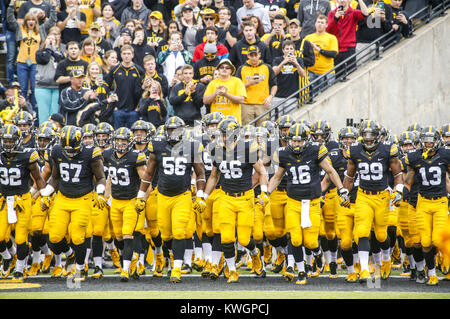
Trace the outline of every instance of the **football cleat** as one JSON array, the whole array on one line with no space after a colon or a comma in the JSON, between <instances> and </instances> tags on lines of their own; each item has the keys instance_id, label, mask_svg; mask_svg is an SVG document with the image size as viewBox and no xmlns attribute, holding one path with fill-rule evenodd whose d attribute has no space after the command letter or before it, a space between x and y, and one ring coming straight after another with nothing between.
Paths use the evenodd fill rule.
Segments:
<instances>
[{"instance_id":1,"label":"football cleat","mask_svg":"<svg viewBox=\"0 0 450 319\"><path fill-rule=\"evenodd\" d=\"M156 254L155 263L155 270L153 274L154 277L162 277L163 275L164 262L164 258L163 253L158 253L160 254Z\"/></svg>"},{"instance_id":2,"label":"football cleat","mask_svg":"<svg viewBox=\"0 0 450 319\"><path fill-rule=\"evenodd\" d=\"M329 264L330 270L329 278L338 278L337 269L337 264L336 262L332 262Z\"/></svg>"},{"instance_id":3,"label":"football cleat","mask_svg":"<svg viewBox=\"0 0 450 319\"><path fill-rule=\"evenodd\" d=\"M209 277L211 270L211 263L210 261L206 261L205 265L202 271L201 276L204 278L209 278Z\"/></svg>"},{"instance_id":4,"label":"football cleat","mask_svg":"<svg viewBox=\"0 0 450 319\"><path fill-rule=\"evenodd\" d=\"M432 275L432 277L431 275L426 283L427 286L434 286L438 285L439 281L437 276L436 275Z\"/></svg>"},{"instance_id":5,"label":"football cleat","mask_svg":"<svg viewBox=\"0 0 450 319\"><path fill-rule=\"evenodd\" d=\"M141 263L139 263L137 267L137 274L140 276L145 275L145 265Z\"/></svg>"},{"instance_id":6,"label":"football cleat","mask_svg":"<svg viewBox=\"0 0 450 319\"><path fill-rule=\"evenodd\" d=\"M45 274L48 273L49 273L50 269L51 262L53 257L53 253L52 252L48 255L45 255L44 260L41 267L41 272Z\"/></svg>"},{"instance_id":7,"label":"football cleat","mask_svg":"<svg viewBox=\"0 0 450 319\"><path fill-rule=\"evenodd\" d=\"M343 257L339 257L337 260L337 264L339 265L343 264L344 260L343 261Z\"/></svg>"},{"instance_id":8,"label":"football cleat","mask_svg":"<svg viewBox=\"0 0 450 319\"><path fill-rule=\"evenodd\" d=\"M236 265L236 269L238 269L244 265L246 261L247 255L246 253L240 250L237 251Z\"/></svg>"},{"instance_id":9,"label":"football cleat","mask_svg":"<svg viewBox=\"0 0 450 319\"><path fill-rule=\"evenodd\" d=\"M72 279L72 281L84 281L86 280L88 276L88 272L84 269L79 271L77 270L68 277Z\"/></svg>"},{"instance_id":10,"label":"football cleat","mask_svg":"<svg viewBox=\"0 0 450 319\"><path fill-rule=\"evenodd\" d=\"M417 269L415 268L411 268L410 276L409 277L410 281L416 281L417 277Z\"/></svg>"},{"instance_id":11,"label":"football cleat","mask_svg":"<svg viewBox=\"0 0 450 319\"><path fill-rule=\"evenodd\" d=\"M371 276L369 271L367 270L362 270L359 275L359 282L362 283L367 283L367 280L371 280Z\"/></svg>"},{"instance_id":12,"label":"football cleat","mask_svg":"<svg viewBox=\"0 0 450 319\"><path fill-rule=\"evenodd\" d=\"M121 268L120 261L120 257L118 253L117 248L116 248L109 250L110 255L114 266L117 268Z\"/></svg>"},{"instance_id":13,"label":"football cleat","mask_svg":"<svg viewBox=\"0 0 450 319\"><path fill-rule=\"evenodd\" d=\"M266 265L271 264L272 262L272 245L267 245L265 246L264 247L264 261Z\"/></svg>"},{"instance_id":14,"label":"football cleat","mask_svg":"<svg viewBox=\"0 0 450 319\"><path fill-rule=\"evenodd\" d=\"M192 267L186 264L184 264L181 269L181 274L191 274L192 272Z\"/></svg>"},{"instance_id":15,"label":"football cleat","mask_svg":"<svg viewBox=\"0 0 450 319\"><path fill-rule=\"evenodd\" d=\"M285 254L278 252L277 254L277 258L275 262L272 267L272 272L277 273L278 273L281 271L282 271L284 263L286 258L285 259Z\"/></svg>"},{"instance_id":16,"label":"football cleat","mask_svg":"<svg viewBox=\"0 0 450 319\"><path fill-rule=\"evenodd\" d=\"M38 274L40 270L40 265L35 263L34 262L31 266L31 267L28 272L28 276L30 276L30 277L38 275Z\"/></svg>"},{"instance_id":17,"label":"football cleat","mask_svg":"<svg viewBox=\"0 0 450 319\"><path fill-rule=\"evenodd\" d=\"M12 267L11 268L12 262L12 258L8 259L5 259L3 260L3 264L1 270L1 277L2 279L6 279L9 275L11 271Z\"/></svg>"},{"instance_id":18,"label":"football cleat","mask_svg":"<svg viewBox=\"0 0 450 319\"><path fill-rule=\"evenodd\" d=\"M309 277L314 278L319 276L320 274L320 270L318 269L321 269L317 267L317 263L315 262L313 262L313 264L311 268L311 273L310 271Z\"/></svg>"},{"instance_id":19,"label":"football cleat","mask_svg":"<svg viewBox=\"0 0 450 319\"><path fill-rule=\"evenodd\" d=\"M403 262L402 265L403 270L401 274L400 275L400 276L405 277L410 277L411 275L411 270L409 264L408 264L405 262Z\"/></svg>"},{"instance_id":20,"label":"football cleat","mask_svg":"<svg viewBox=\"0 0 450 319\"><path fill-rule=\"evenodd\" d=\"M209 272L209 277L211 280L215 280L219 277L219 273L218 266L213 264L211 267L210 274Z\"/></svg>"},{"instance_id":21,"label":"football cleat","mask_svg":"<svg viewBox=\"0 0 450 319\"><path fill-rule=\"evenodd\" d=\"M253 267L253 263L252 259L248 259L247 262L246 266L246 270L250 270L250 273L253 273L254 271Z\"/></svg>"},{"instance_id":22,"label":"football cleat","mask_svg":"<svg viewBox=\"0 0 450 319\"><path fill-rule=\"evenodd\" d=\"M16 271L13 275L12 282L23 282L25 277L23 273L21 272Z\"/></svg>"},{"instance_id":23,"label":"football cleat","mask_svg":"<svg viewBox=\"0 0 450 319\"><path fill-rule=\"evenodd\" d=\"M224 269L224 276L227 280L229 278L230 274L229 268L227 264Z\"/></svg>"},{"instance_id":24,"label":"football cleat","mask_svg":"<svg viewBox=\"0 0 450 319\"><path fill-rule=\"evenodd\" d=\"M170 281L174 283L178 283L181 282L181 269L177 267L172 269L170 277Z\"/></svg>"},{"instance_id":25,"label":"football cleat","mask_svg":"<svg viewBox=\"0 0 450 319\"><path fill-rule=\"evenodd\" d=\"M129 268L129 272L132 277L136 272L137 268L137 264L138 258L139 257L137 253L133 253L133 255Z\"/></svg>"},{"instance_id":26,"label":"football cleat","mask_svg":"<svg viewBox=\"0 0 450 319\"><path fill-rule=\"evenodd\" d=\"M256 276L256 278L266 278L266 272L263 268L261 274Z\"/></svg>"},{"instance_id":27,"label":"football cleat","mask_svg":"<svg viewBox=\"0 0 450 319\"><path fill-rule=\"evenodd\" d=\"M319 274L323 272L324 270L324 268L322 258L322 254L319 255L315 256L314 257L314 262L315 260L314 264L316 265L317 270Z\"/></svg>"},{"instance_id":28,"label":"football cleat","mask_svg":"<svg viewBox=\"0 0 450 319\"><path fill-rule=\"evenodd\" d=\"M295 284L300 285L306 285L307 283L307 274L304 272L299 272L297 280Z\"/></svg>"},{"instance_id":29,"label":"football cleat","mask_svg":"<svg viewBox=\"0 0 450 319\"><path fill-rule=\"evenodd\" d=\"M252 269L257 276L261 275L263 269L261 261L261 253L257 247L258 253L255 255L253 255L251 256L252 260Z\"/></svg>"},{"instance_id":30,"label":"football cleat","mask_svg":"<svg viewBox=\"0 0 450 319\"><path fill-rule=\"evenodd\" d=\"M92 279L102 279L103 277L103 271L100 267L96 266L95 267L94 272L91 276Z\"/></svg>"},{"instance_id":31,"label":"football cleat","mask_svg":"<svg viewBox=\"0 0 450 319\"><path fill-rule=\"evenodd\" d=\"M443 278L444 281L450 281L450 273L446 274Z\"/></svg>"},{"instance_id":32,"label":"football cleat","mask_svg":"<svg viewBox=\"0 0 450 319\"><path fill-rule=\"evenodd\" d=\"M218 269L218 275L220 276L222 273L224 269L225 265L225 259L223 253L219 262Z\"/></svg>"},{"instance_id":33,"label":"football cleat","mask_svg":"<svg viewBox=\"0 0 450 319\"><path fill-rule=\"evenodd\" d=\"M417 271L417 274L416 283L422 284L426 283L426 278L425 271L423 270L421 271Z\"/></svg>"},{"instance_id":34,"label":"football cleat","mask_svg":"<svg viewBox=\"0 0 450 319\"><path fill-rule=\"evenodd\" d=\"M238 272L234 270L235 271L231 271L228 278L227 283L237 283L239 278L239 276Z\"/></svg>"},{"instance_id":35,"label":"football cleat","mask_svg":"<svg viewBox=\"0 0 450 319\"><path fill-rule=\"evenodd\" d=\"M198 272L202 272L203 269L205 264L205 261L198 258L196 259L192 262L192 268Z\"/></svg>"},{"instance_id":36,"label":"football cleat","mask_svg":"<svg viewBox=\"0 0 450 319\"><path fill-rule=\"evenodd\" d=\"M375 272L375 264L371 262L370 264L369 262L369 271L371 274Z\"/></svg>"},{"instance_id":37,"label":"football cleat","mask_svg":"<svg viewBox=\"0 0 450 319\"><path fill-rule=\"evenodd\" d=\"M113 273L116 274L120 274L122 272L122 268L120 267L121 268L116 268Z\"/></svg>"},{"instance_id":38,"label":"football cleat","mask_svg":"<svg viewBox=\"0 0 450 319\"><path fill-rule=\"evenodd\" d=\"M325 262L323 272L325 273L330 272L330 264L326 263Z\"/></svg>"},{"instance_id":39,"label":"football cleat","mask_svg":"<svg viewBox=\"0 0 450 319\"><path fill-rule=\"evenodd\" d=\"M64 268L65 270L63 274L64 276L68 276L69 275L75 271L75 255L74 251L71 255L66 258L65 264Z\"/></svg>"},{"instance_id":40,"label":"football cleat","mask_svg":"<svg viewBox=\"0 0 450 319\"><path fill-rule=\"evenodd\" d=\"M313 270L311 265L305 264L305 272L306 272L308 277L311 277L311 274Z\"/></svg>"},{"instance_id":41,"label":"football cleat","mask_svg":"<svg viewBox=\"0 0 450 319\"><path fill-rule=\"evenodd\" d=\"M293 280L295 276L294 270L293 267L289 266L290 267L287 267L284 273L283 278L284 279L288 281L293 281Z\"/></svg>"},{"instance_id":42,"label":"football cleat","mask_svg":"<svg viewBox=\"0 0 450 319\"><path fill-rule=\"evenodd\" d=\"M59 278L61 277L63 272L63 268L60 266L56 266L52 269L51 276L53 278Z\"/></svg>"},{"instance_id":43,"label":"football cleat","mask_svg":"<svg viewBox=\"0 0 450 319\"><path fill-rule=\"evenodd\" d=\"M361 271L361 267L359 262L355 262L357 263L354 263L354 268L356 273L359 274Z\"/></svg>"},{"instance_id":44,"label":"football cleat","mask_svg":"<svg viewBox=\"0 0 450 319\"><path fill-rule=\"evenodd\" d=\"M346 282L351 283L356 283L358 280L358 276L355 271L354 273L349 273L345 279Z\"/></svg>"},{"instance_id":45,"label":"football cleat","mask_svg":"<svg viewBox=\"0 0 450 319\"><path fill-rule=\"evenodd\" d=\"M122 270L120 274L120 281L123 282L128 282L129 280L129 272L124 270Z\"/></svg>"},{"instance_id":46,"label":"football cleat","mask_svg":"<svg viewBox=\"0 0 450 319\"><path fill-rule=\"evenodd\" d=\"M388 261L382 261L381 270L381 277L383 280L387 280L385 279L389 278L391 271L391 262L390 260Z\"/></svg>"}]
</instances>

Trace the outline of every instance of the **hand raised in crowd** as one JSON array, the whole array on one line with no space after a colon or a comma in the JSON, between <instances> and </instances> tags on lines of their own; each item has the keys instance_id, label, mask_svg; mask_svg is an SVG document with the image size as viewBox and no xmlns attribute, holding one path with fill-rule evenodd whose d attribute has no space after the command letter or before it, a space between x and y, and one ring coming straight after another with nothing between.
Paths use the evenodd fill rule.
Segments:
<instances>
[{"instance_id":1,"label":"hand raised in crowd","mask_svg":"<svg viewBox=\"0 0 450 319\"><path fill-rule=\"evenodd\" d=\"M339 19L340 17L344 16L345 12L342 8L342 10L338 9L335 14L335 17Z\"/></svg>"},{"instance_id":2,"label":"hand raised in crowd","mask_svg":"<svg viewBox=\"0 0 450 319\"><path fill-rule=\"evenodd\" d=\"M19 105L23 107L25 106L27 101L26 100L22 95L19 95L18 99L19 101Z\"/></svg>"},{"instance_id":3,"label":"hand raised in crowd","mask_svg":"<svg viewBox=\"0 0 450 319\"><path fill-rule=\"evenodd\" d=\"M399 13L396 17L396 20L400 21L403 24L407 24L408 22L404 14L403 13Z\"/></svg>"},{"instance_id":4,"label":"hand raised in crowd","mask_svg":"<svg viewBox=\"0 0 450 319\"><path fill-rule=\"evenodd\" d=\"M383 22L386 20L385 11L379 8L376 8L374 14L375 17L379 17Z\"/></svg>"},{"instance_id":5,"label":"hand raised in crowd","mask_svg":"<svg viewBox=\"0 0 450 319\"><path fill-rule=\"evenodd\" d=\"M112 95L108 96L107 100L109 104L110 103L117 102L118 101L118 97L117 94L111 94Z\"/></svg>"},{"instance_id":6,"label":"hand raised in crowd","mask_svg":"<svg viewBox=\"0 0 450 319\"><path fill-rule=\"evenodd\" d=\"M217 87L216 91L217 95L222 96L223 96L227 93L228 89L228 88L224 86L221 86Z\"/></svg>"}]
</instances>

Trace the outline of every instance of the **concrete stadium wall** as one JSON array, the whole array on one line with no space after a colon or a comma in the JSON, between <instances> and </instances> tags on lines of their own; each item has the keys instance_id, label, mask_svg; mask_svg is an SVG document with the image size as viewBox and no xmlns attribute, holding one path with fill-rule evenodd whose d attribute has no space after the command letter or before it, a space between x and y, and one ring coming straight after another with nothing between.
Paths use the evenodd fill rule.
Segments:
<instances>
[{"instance_id":1,"label":"concrete stadium wall","mask_svg":"<svg viewBox=\"0 0 450 319\"><path fill-rule=\"evenodd\" d=\"M405 130L411 123L417 122L423 125L434 125L438 127L446 123L450 123L450 13L445 16L437 18L430 23L417 30L413 38L403 40L395 46L383 53L381 60L371 61L349 76L348 81L338 83L320 94L314 104L304 106L292 113L296 119L307 119L311 121L325 119L329 121L336 136L338 129L346 125L348 119L357 123L362 119L368 119L375 120L384 125L394 134L398 134Z\"/></svg>"}]
</instances>

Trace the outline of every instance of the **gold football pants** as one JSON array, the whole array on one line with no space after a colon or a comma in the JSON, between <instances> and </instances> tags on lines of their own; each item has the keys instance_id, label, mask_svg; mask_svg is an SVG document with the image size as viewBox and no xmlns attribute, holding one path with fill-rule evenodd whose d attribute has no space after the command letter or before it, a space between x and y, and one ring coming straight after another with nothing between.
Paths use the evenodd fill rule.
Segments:
<instances>
[{"instance_id":1,"label":"gold football pants","mask_svg":"<svg viewBox=\"0 0 450 319\"><path fill-rule=\"evenodd\" d=\"M436 246L437 242L439 239L440 234L446 226L448 218L448 200L445 196L437 199L427 199L419 195L417 203L417 225L421 239L421 243L423 247L429 247L432 245Z\"/></svg>"},{"instance_id":2,"label":"gold football pants","mask_svg":"<svg viewBox=\"0 0 450 319\"><path fill-rule=\"evenodd\" d=\"M14 224L8 224L8 212L6 200L6 197L3 198L2 209L0 212L0 241L9 241L9 236L13 226L15 231L15 241L18 245L26 243L28 238L32 208L32 199L30 193L24 193L26 194L18 195L14 196L15 202L20 202L23 208L22 212L16 209L17 222Z\"/></svg>"}]
</instances>

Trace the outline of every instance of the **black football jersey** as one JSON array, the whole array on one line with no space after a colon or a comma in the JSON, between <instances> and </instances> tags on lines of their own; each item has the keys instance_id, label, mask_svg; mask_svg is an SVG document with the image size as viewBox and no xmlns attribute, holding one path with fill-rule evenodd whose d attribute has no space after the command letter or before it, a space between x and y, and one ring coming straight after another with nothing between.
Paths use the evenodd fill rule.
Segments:
<instances>
[{"instance_id":1,"label":"black football jersey","mask_svg":"<svg viewBox=\"0 0 450 319\"><path fill-rule=\"evenodd\" d=\"M450 148L446 147L442 147L437 150L435 156L424 158L421 150L415 150L406 154L404 163L414 169L415 174L418 178L419 194L425 197L447 197L446 182L446 174L450 160Z\"/></svg>"},{"instance_id":2,"label":"black football jersey","mask_svg":"<svg viewBox=\"0 0 450 319\"><path fill-rule=\"evenodd\" d=\"M36 148L37 143L34 135L32 135L29 141L25 143L25 142L22 143L22 147L25 148Z\"/></svg>"},{"instance_id":3,"label":"black football jersey","mask_svg":"<svg viewBox=\"0 0 450 319\"><path fill-rule=\"evenodd\" d=\"M410 190L407 195L406 200L406 201L414 207L416 207L419 190L419 184L420 182L418 178L417 174L415 174L414 179L413 185L412 185ZM405 156L404 156L400 158L400 159L402 167L402 171L404 174L405 177L407 173L407 167L406 160Z\"/></svg>"},{"instance_id":4,"label":"black football jersey","mask_svg":"<svg viewBox=\"0 0 450 319\"><path fill-rule=\"evenodd\" d=\"M30 185L32 185L33 181L30 175L29 166L38 161L39 157L38 153L34 149L24 148L22 150L16 153L12 154L13 156L9 157L4 153L2 151L0 158L0 187L2 196L7 197L5 196L22 195L30 191Z\"/></svg>"},{"instance_id":5,"label":"black football jersey","mask_svg":"<svg viewBox=\"0 0 450 319\"><path fill-rule=\"evenodd\" d=\"M68 158L64 153L61 146L58 144L52 148L51 157L56 165L53 169L59 169L60 177L58 187L59 191L65 196L71 198L79 198L93 191L94 185L93 181L94 175L91 168L91 163L96 160L102 159L102 154L100 148L96 147L82 147L81 152L72 158Z\"/></svg>"},{"instance_id":6,"label":"black football jersey","mask_svg":"<svg viewBox=\"0 0 450 319\"><path fill-rule=\"evenodd\" d=\"M235 148L227 151L224 148L217 145L210 151L213 158L213 165L217 167L223 177L221 186L223 190L228 193L241 193L252 189L252 183L253 165L258 161L258 145L255 143L247 142L243 140L239 140Z\"/></svg>"},{"instance_id":7,"label":"black football jersey","mask_svg":"<svg viewBox=\"0 0 450 319\"><path fill-rule=\"evenodd\" d=\"M356 169L359 175L360 180L359 187L367 191L382 191L388 189L388 176L390 173L390 159L398 156L398 148L396 144L390 144L380 143L376 149L372 152L367 152L361 143L354 143L349 150L349 157L356 166Z\"/></svg>"},{"instance_id":8,"label":"black football jersey","mask_svg":"<svg viewBox=\"0 0 450 319\"><path fill-rule=\"evenodd\" d=\"M328 154L331 161L331 163L334 169L335 169L339 176L342 182L344 178L344 174L347 168L347 164L348 162L343 153L339 148L334 148L336 149L329 149L329 150ZM336 188L336 186L332 183L331 183L328 189L329 190Z\"/></svg>"},{"instance_id":9,"label":"black football jersey","mask_svg":"<svg viewBox=\"0 0 450 319\"><path fill-rule=\"evenodd\" d=\"M310 142L305 148L301 154L297 155L292 152L289 147L284 147L279 150L279 166L285 169L288 177L287 180L287 196L295 200L314 199L322 196L320 172L321 168L319 165L321 161L327 158L328 151L325 145L314 142Z\"/></svg>"},{"instance_id":10,"label":"black football jersey","mask_svg":"<svg viewBox=\"0 0 450 319\"><path fill-rule=\"evenodd\" d=\"M174 146L170 145L164 138L160 139L155 139L149 143L148 148L150 152L155 155L159 174L157 187L159 192L166 196L175 196L183 193L189 190L191 185L191 179L194 161L198 163L202 162L201 156L202 152L202 148L201 144L193 140L184 140Z\"/></svg>"},{"instance_id":11,"label":"black football jersey","mask_svg":"<svg viewBox=\"0 0 450 319\"><path fill-rule=\"evenodd\" d=\"M153 187L156 187L158 182L159 175L158 168L156 168L152 182ZM147 159L149 158L150 152L147 144L147 146L143 151Z\"/></svg>"},{"instance_id":12,"label":"black football jersey","mask_svg":"<svg viewBox=\"0 0 450 319\"><path fill-rule=\"evenodd\" d=\"M137 167L141 166L146 164L146 157L144 153L136 150L132 150L123 155L121 158L118 158L115 151L111 149L109 149L103 152L104 163L108 168L108 173L111 183L111 194L114 199L123 200L128 200L136 197L140 186L140 178L137 171Z\"/></svg>"}]
</instances>

